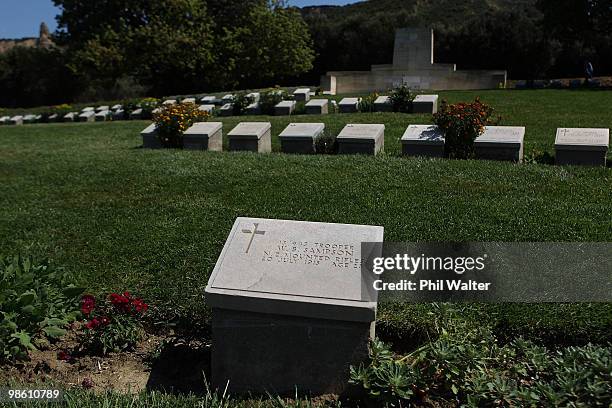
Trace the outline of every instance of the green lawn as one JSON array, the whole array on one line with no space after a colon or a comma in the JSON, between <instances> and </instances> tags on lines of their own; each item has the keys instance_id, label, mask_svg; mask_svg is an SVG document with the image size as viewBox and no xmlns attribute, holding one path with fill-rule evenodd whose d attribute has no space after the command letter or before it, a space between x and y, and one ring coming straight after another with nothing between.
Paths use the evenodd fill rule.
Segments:
<instances>
[{"instance_id":1,"label":"green lawn","mask_svg":"<svg viewBox=\"0 0 612 408\"><path fill-rule=\"evenodd\" d=\"M323 121L336 133L347 123L386 123L386 154L379 157L270 155L142 149L139 133L147 124L143 121L104 123L48 124L0 127L0 254L27 250L49 258L78 274L83 283L95 291L131 289L159 307L160 316L206 327L208 312L202 299L205 285L235 218L240 216L383 225L387 241L610 241L612 237L612 168L588 168L495 162L410 159L399 156L399 139L408 124L429 123L431 116L387 113L316 116L223 118L225 134L239 121L271 120L273 128L273 150L280 150L277 135L290 121ZM479 95L504 117L503 124L526 126L526 154L538 149L553 153L555 127L612 127L612 91L532 91L441 92L449 101L468 100ZM488 320L502 330L533 333L546 339L569 336L568 342L612 339L612 308L609 304L562 307L536 306L474 306L468 316ZM422 335L428 324L428 306L416 305L397 311L381 311L381 332L391 338Z\"/></svg>"}]
</instances>

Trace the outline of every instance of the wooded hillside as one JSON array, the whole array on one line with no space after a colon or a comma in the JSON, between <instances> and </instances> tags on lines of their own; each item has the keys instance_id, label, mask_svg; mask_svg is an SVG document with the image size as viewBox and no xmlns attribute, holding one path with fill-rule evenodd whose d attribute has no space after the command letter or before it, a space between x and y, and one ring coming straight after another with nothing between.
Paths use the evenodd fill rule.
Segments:
<instances>
[{"instance_id":1,"label":"wooded hillside","mask_svg":"<svg viewBox=\"0 0 612 408\"><path fill-rule=\"evenodd\" d=\"M435 61L457 63L459 68L508 69L511 78L564 77L582 75L585 60L592 61L597 75L612 74L612 0L468 0L459 2L452 0L370 0L345 6L306 7L300 10L311 31L317 55L312 73L313 77L330 70L369 69L371 64L391 63L395 27L428 26L434 28L436 33Z\"/></svg>"}]
</instances>

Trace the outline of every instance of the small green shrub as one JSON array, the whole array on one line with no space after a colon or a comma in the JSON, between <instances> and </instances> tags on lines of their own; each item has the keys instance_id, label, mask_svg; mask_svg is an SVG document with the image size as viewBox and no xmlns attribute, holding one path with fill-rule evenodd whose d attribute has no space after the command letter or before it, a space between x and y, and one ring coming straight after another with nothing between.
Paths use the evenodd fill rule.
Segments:
<instances>
[{"instance_id":1,"label":"small green shrub","mask_svg":"<svg viewBox=\"0 0 612 408\"><path fill-rule=\"evenodd\" d=\"M237 116L245 114L247 107L254 102L252 97L247 96L247 93L243 92L239 92L234 95L233 104L233 114Z\"/></svg>"},{"instance_id":2,"label":"small green shrub","mask_svg":"<svg viewBox=\"0 0 612 408\"><path fill-rule=\"evenodd\" d=\"M142 119L152 119L153 115L152 111L161 105L159 99L150 97L148 98L144 98L139 100L138 106L142 109Z\"/></svg>"},{"instance_id":3,"label":"small green shrub","mask_svg":"<svg viewBox=\"0 0 612 408\"><path fill-rule=\"evenodd\" d=\"M361 387L370 398L395 405L407 405L405 401L418 402L424 399L440 402L457 402L461 406L473 407L492 406L569 406L608 407L612 390L612 347L591 345L566 347L553 351L518 337L507 344L501 344L487 326L461 320L456 310L446 308L442 313L442 318L434 317L439 334L437 339L402 357L394 355L387 346L378 341L373 341L370 347L370 360L368 364L351 369L351 382Z\"/></svg>"},{"instance_id":4,"label":"small green shrub","mask_svg":"<svg viewBox=\"0 0 612 408\"><path fill-rule=\"evenodd\" d=\"M337 151L337 142L335 134L330 130L326 128L323 132L315 141L315 154L335 154Z\"/></svg>"},{"instance_id":5,"label":"small green shrub","mask_svg":"<svg viewBox=\"0 0 612 408\"><path fill-rule=\"evenodd\" d=\"M306 114L306 102L302 101L297 101L295 107L293 114L294 115L301 115Z\"/></svg>"},{"instance_id":6,"label":"small green shrub","mask_svg":"<svg viewBox=\"0 0 612 408\"><path fill-rule=\"evenodd\" d=\"M358 104L358 108L359 112L374 112L374 104L375 100L379 97L378 93L372 93L368 95L361 98Z\"/></svg>"},{"instance_id":7,"label":"small green shrub","mask_svg":"<svg viewBox=\"0 0 612 408\"><path fill-rule=\"evenodd\" d=\"M329 102L328 110L329 114L339 113L339 107L337 101L334 99L330 99Z\"/></svg>"},{"instance_id":8,"label":"small green shrub","mask_svg":"<svg viewBox=\"0 0 612 408\"><path fill-rule=\"evenodd\" d=\"M58 114L59 116L63 116L70 112L74 109L72 105L68 104L60 104L62 105L57 105L52 107L50 114Z\"/></svg>"},{"instance_id":9,"label":"small green shrub","mask_svg":"<svg viewBox=\"0 0 612 408\"><path fill-rule=\"evenodd\" d=\"M387 346L381 341L374 339L371 343L369 348L370 362L368 366L361 365L357 368L351 366L350 375L350 383L358 385L367 390L369 396L377 400L388 404L403 400L410 400L414 394L413 386L420 381L418 371L404 361L397 359Z\"/></svg>"},{"instance_id":10,"label":"small green shrub","mask_svg":"<svg viewBox=\"0 0 612 408\"><path fill-rule=\"evenodd\" d=\"M412 102L414 97L411 93L410 89L405 85L401 85L390 90L389 95L389 99L392 105L394 112L399 112L408 113L412 112Z\"/></svg>"},{"instance_id":11,"label":"small green shrub","mask_svg":"<svg viewBox=\"0 0 612 408\"><path fill-rule=\"evenodd\" d=\"M129 113L133 111L138 108L140 104L140 100L138 99L125 99L120 102L124 111L124 113L126 120L129 116Z\"/></svg>"},{"instance_id":12,"label":"small green shrub","mask_svg":"<svg viewBox=\"0 0 612 408\"><path fill-rule=\"evenodd\" d=\"M83 296L81 303L81 310L86 319L84 323L84 333L79 338L80 348L88 352L106 354L110 351L119 351L132 349L143 336L142 318L149 306L139 298L132 297L128 291L122 294L112 293L102 303L98 304L93 296L89 295Z\"/></svg>"},{"instance_id":13,"label":"small green shrub","mask_svg":"<svg viewBox=\"0 0 612 408\"><path fill-rule=\"evenodd\" d=\"M261 93L260 101L260 105L262 113L268 115L274 115L275 107L277 104L286 99L288 95L286 91L282 89L276 88L271 88Z\"/></svg>"},{"instance_id":14,"label":"small green shrub","mask_svg":"<svg viewBox=\"0 0 612 408\"><path fill-rule=\"evenodd\" d=\"M124 111L125 116L126 120L129 116L129 113L139 108L143 109L142 110L142 119L153 119L153 110L160 106L160 100L156 98L148 97L150 98L143 98L125 99L120 102Z\"/></svg>"},{"instance_id":15,"label":"small green shrub","mask_svg":"<svg viewBox=\"0 0 612 408\"><path fill-rule=\"evenodd\" d=\"M61 337L65 334L65 326L79 317L78 299L84 289L76 286L72 275L60 268L54 268L46 261L39 262L31 257L17 256L0 257L0 360L11 361L26 358L28 350L35 349L36 344Z\"/></svg>"},{"instance_id":16,"label":"small green shrub","mask_svg":"<svg viewBox=\"0 0 612 408\"><path fill-rule=\"evenodd\" d=\"M524 163L529 164L554 164L555 160L554 156L547 152L535 149L525 155L524 159Z\"/></svg>"}]
</instances>

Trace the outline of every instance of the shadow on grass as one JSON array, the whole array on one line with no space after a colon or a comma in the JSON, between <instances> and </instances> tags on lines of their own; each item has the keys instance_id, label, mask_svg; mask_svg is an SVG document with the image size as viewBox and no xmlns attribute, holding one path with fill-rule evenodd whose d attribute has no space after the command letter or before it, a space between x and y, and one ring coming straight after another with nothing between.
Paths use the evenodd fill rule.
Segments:
<instances>
[{"instance_id":1,"label":"shadow on grass","mask_svg":"<svg viewBox=\"0 0 612 408\"><path fill-rule=\"evenodd\" d=\"M171 343L164 346L161 350L159 355L153 363L148 381L146 387L148 391L161 391L174 394L189 394L202 395L206 394L206 382L210 377L210 347L204 345L200 346L196 346L184 343L179 344Z\"/></svg>"}]
</instances>

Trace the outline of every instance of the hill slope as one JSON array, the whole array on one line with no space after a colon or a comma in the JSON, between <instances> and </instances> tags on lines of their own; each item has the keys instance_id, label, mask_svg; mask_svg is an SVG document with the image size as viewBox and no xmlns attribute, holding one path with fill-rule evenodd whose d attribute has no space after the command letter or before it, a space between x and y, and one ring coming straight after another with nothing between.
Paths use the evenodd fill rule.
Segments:
<instances>
[{"instance_id":1,"label":"hill slope","mask_svg":"<svg viewBox=\"0 0 612 408\"><path fill-rule=\"evenodd\" d=\"M414 26L430 26L436 31L435 61L445 63L456 63L459 68L476 69L507 69L512 78L534 78L553 72L556 64L564 69L563 75L581 75L584 56L574 53L572 61L557 59L561 48L557 39L551 38L549 27L545 27L544 13L536 7L537 0L468 0L460 2L452 0L370 0L343 6L314 6L301 8L301 13L310 28L317 54L313 78L329 70L368 70L372 64L390 63L392 59L394 32L396 28ZM556 8L552 6L549 11L567 10L561 4ZM597 61L597 53L587 57Z\"/></svg>"},{"instance_id":2,"label":"hill slope","mask_svg":"<svg viewBox=\"0 0 612 408\"><path fill-rule=\"evenodd\" d=\"M396 14L400 12L407 12L415 18L415 22L419 22L423 24L463 24L467 18L484 13L489 10L507 10L511 9L522 10L535 7L536 0L468 0L460 2L453 0L435 0L431 1L419 0L369 0L341 6L308 6L301 9L303 16L306 18L318 15L333 19L346 19L360 14L367 15L372 19L389 14Z\"/></svg>"}]
</instances>

